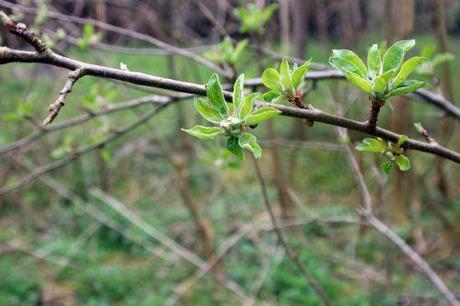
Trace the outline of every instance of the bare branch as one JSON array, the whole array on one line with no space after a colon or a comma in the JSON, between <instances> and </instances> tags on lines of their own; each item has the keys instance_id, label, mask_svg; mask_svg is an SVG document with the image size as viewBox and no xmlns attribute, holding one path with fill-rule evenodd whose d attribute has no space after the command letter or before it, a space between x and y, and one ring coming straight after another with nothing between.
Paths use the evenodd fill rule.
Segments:
<instances>
[{"instance_id":1,"label":"bare branch","mask_svg":"<svg viewBox=\"0 0 460 306\"><path fill-rule=\"evenodd\" d=\"M87 18L82 18L74 16L62 14L58 12L48 11L46 16L66 22L72 22L83 25L87 24L91 24L101 29L119 34L128 36L135 39L146 42L153 45L170 52L195 61L210 69L228 77L231 76L229 72L222 69L212 62L192 52L169 44L151 36L128 29L105 23L104 22ZM0 5L7 8L14 9L30 14L38 14L39 10L35 8L0 0Z\"/></svg>"},{"instance_id":2,"label":"bare branch","mask_svg":"<svg viewBox=\"0 0 460 306\"><path fill-rule=\"evenodd\" d=\"M364 208L359 208L357 211L367 223L383 235L400 249L416 266L420 268L425 275L452 306L460 306L460 303L453 292L449 289L438 275L425 260L390 228L372 214L372 199L363 175L355 158L350 148L347 152L350 167L354 174L360 190L361 191L364 204ZM342 130L341 133L342 137L346 137L346 130Z\"/></svg>"},{"instance_id":3,"label":"bare branch","mask_svg":"<svg viewBox=\"0 0 460 306\"><path fill-rule=\"evenodd\" d=\"M53 121L59 113L60 109L64 106L66 97L72 90L74 83L85 74L84 69L79 68L69 73L67 80L64 87L61 91L56 101L50 105L48 110L49 114L43 122L43 125L47 125Z\"/></svg>"},{"instance_id":4,"label":"bare branch","mask_svg":"<svg viewBox=\"0 0 460 306\"><path fill-rule=\"evenodd\" d=\"M253 158L254 167L262 190L263 199L264 203L266 209L269 214L272 225L273 223L273 228L286 253L291 261L296 265L299 270L303 275L307 282L315 291L318 296L321 300L324 305L328 306L332 305L329 298L326 294L321 286L305 267L300 261L299 256L287 243L281 230L278 226L277 221L268 198L265 182L262 174L257 160Z\"/></svg>"},{"instance_id":5,"label":"bare branch","mask_svg":"<svg viewBox=\"0 0 460 306\"><path fill-rule=\"evenodd\" d=\"M82 124L94 118L101 116L128 109L133 109L147 104L158 105L162 105L166 103L171 102L172 98L164 96L153 95L114 104L110 104L103 107L99 110L92 110L83 115L56 123L47 127L43 126L41 122L37 124L38 131L13 142L0 147L0 156L13 150L16 150L24 147L36 141L45 135L52 132ZM174 98L174 100L179 100L179 98Z\"/></svg>"}]
</instances>

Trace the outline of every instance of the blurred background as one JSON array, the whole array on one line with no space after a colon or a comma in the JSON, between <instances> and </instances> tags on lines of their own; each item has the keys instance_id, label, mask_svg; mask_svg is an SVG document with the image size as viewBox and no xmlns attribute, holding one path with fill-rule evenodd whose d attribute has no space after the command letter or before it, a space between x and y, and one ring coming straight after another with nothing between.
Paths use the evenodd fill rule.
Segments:
<instances>
[{"instance_id":1,"label":"blurred background","mask_svg":"<svg viewBox=\"0 0 460 306\"><path fill-rule=\"evenodd\" d=\"M0 66L0 305L323 305L280 246L263 205L260 186L249 158L241 162L229 153L221 140L206 142L192 138L179 130L203 122L193 108L192 98L176 93L87 76L77 82L57 120L45 129L39 124L64 85L68 71L40 64L9 64ZM456 0L257 0L253 1L209 0L99 0L0 1L0 7L16 21L26 23L57 53L87 62L202 84L206 83L214 69L220 71L222 83L230 84L236 74L245 73L247 78L259 78L263 68L276 67L283 56L300 63L312 58L314 70L331 70L327 62L333 48L350 48L364 59L371 44L389 45L396 40L414 38L418 43L410 55L424 55L430 62L416 72L427 84L425 88L457 104L460 57L460 1ZM375 231L361 224L355 208L363 201L335 127L317 123L308 129L300 120L282 117L262 124L253 130L264 150L261 165L271 201L279 218L292 223L284 229L290 244L335 305L448 305L441 294L397 247ZM379 170L380 158L371 154L355 154L373 197L375 214L393 229L429 263L454 293L460 294L460 167L456 164L416 151L409 153L413 166L410 172L393 171L388 177ZM382 112L379 125L423 141L412 125L420 121L440 144L460 151L458 120L418 98L397 97ZM349 118L365 121L370 107L366 96L342 80L308 81L305 102L333 114L343 113ZM0 45L18 49L30 49L25 43L1 27ZM147 117L153 107L172 99L176 102ZM362 133L348 132L353 144L364 138Z\"/></svg>"}]
</instances>

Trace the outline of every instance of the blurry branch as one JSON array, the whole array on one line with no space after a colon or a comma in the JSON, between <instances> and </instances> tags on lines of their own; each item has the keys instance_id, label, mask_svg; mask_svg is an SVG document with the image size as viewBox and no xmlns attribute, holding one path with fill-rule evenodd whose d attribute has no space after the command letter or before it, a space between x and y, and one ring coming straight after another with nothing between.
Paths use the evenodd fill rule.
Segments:
<instances>
[{"instance_id":1,"label":"blurry branch","mask_svg":"<svg viewBox=\"0 0 460 306\"><path fill-rule=\"evenodd\" d=\"M16 50L5 47L0 47L0 64L13 63L11 62L38 63L44 63L60 67L74 71L78 69L84 70L86 75L117 80L135 84L166 89L178 92L200 95L206 95L206 88L202 85L149 75L144 73L134 72L111 68L87 63L71 59L57 54L50 50L44 53ZM327 113L314 108L305 109L295 108L288 106L257 102L257 106L271 106L280 110L284 116L295 117L342 127L377 136L396 143L401 136L393 132L380 128L374 130L369 128L368 122L361 122ZM460 154L439 145L435 146L422 142L410 139L406 142L408 148L425 152L449 159L460 164ZM225 100L232 101L232 93L224 91Z\"/></svg>"},{"instance_id":2,"label":"blurry branch","mask_svg":"<svg viewBox=\"0 0 460 306\"><path fill-rule=\"evenodd\" d=\"M138 48L115 45L99 42L95 42L91 44L91 48L109 52L118 53L130 54L137 55L154 55L159 56L170 55L173 53L165 49L147 48ZM204 45L200 46L185 48L181 48L184 50L195 53L200 53L208 51L214 49L217 45ZM78 46L79 44L79 39L67 35L64 40L73 45Z\"/></svg>"},{"instance_id":3,"label":"blurry branch","mask_svg":"<svg viewBox=\"0 0 460 306\"><path fill-rule=\"evenodd\" d=\"M285 238L281 230L278 226L278 224L270 203L267 192L266 185L257 160L253 157L254 168L261 187L263 197L263 201L266 209L270 217L271 222L274 230L286 253L290 260L295 264L298 269L303 275L305 279L309 285L316 293L324 305L328 306L332 306L329 298L322 287L317 281L310 273L305 267L302 263L298 254L290 247Z\"/></svg>"},{"instance_id":4,"label":"blurry branch","mask_svg":"<svg viewBox=\"0 0 460 306\"><path fill-rule=\"evenodd\" d=\"M169 254L165 255L158 249L144 242L131 231L126 228L115 220L107 216L99 210L93 205L84 201L77 195L70 191L66 187L55 180L47 176L40 176L38 179L58 195L68 200L99 222L119 233L127 239L145 248L151 254L168 262L171 262L175 259ZM29 172L32 171L33 167L28 165L23 161L12 159L19 165Z\"/></svg>"},{"instance_id":5,"label":"blurry branch","mask_svg":"<svg viewBox=\"0 0 460 306\"><path fill-rule=\"evenodd\" d=\"M166 305L173 305L195 285L199 279L203 277L212 270L215 266L228 252L232 247L242 239L253 232L268 231L273 231L277 228L271 223L260 223L256 217L254 221L240 227L238 231L222 243L220 244L215 253L206 263L207 265L207 269L198 271L180 284L174 289L175 293L175 297L170 299L171 301ZM297 227L303 226L314 223L339 224L359 224L359 222L356 218L346 217L332 217L326 218L310 217L308 218L291 220L287 220L277 225L278 229Z\"/></svg>"},{"instance_id":6,"label":"blurry branch","mask_svg":"<svg viewBox=\"0 0 460 306\"><path fill-rule=\"evenodd\" d=\"M127 208L124 204L111 196L97 189L90 190L91 195L105 203L149 236L156 240L176 254L185 260L201 270L207 270L208 268L206 262L202 260L199 256L184 247L155 228L135 213ZM222 274L218 280L218 281L238 296L244 300L249 300L251 299L238 284L224 276Z\"/></svg>"},{"instance_id":7,"label":"blurry branch","mask_svg":"<svg viewBox=\"0 0 460 306\"><path fill-rule=\"evenodd\" d=\"M437 142L432 138L428 132L420 123L416 123L415 126L417 130L420 134L420 135L424 137L427 142L433 145L437 145Z\"/></svg>"},{"instance_id":8,"label":"blurry branch","mask_svg":"<svg viewBox=\"0 0 460 306\"><path fill-rule=\"evenodd\" d=\"M67 156L61 159L43 166L37 167L27 175L21 178L15 182L0 189L0 196L24 186L32 182L41 175L60 168L70 163L85 154L103 147L119 138L123 135L131 131L147 122L173 102L171 101L160 106L140 116L139 119L132 123L113 131L109 136L102 140L90 145L82 146L78 148Z\"/></svg>"},{"instance_id":9,"label":"blurry branch","mask_svg":"<svg viewBox=\"0 0 460 306\"><path fill-rule=\"evenodd\" d=\"M318 150L329 151L340 151L344 152L347 148L341 144L322 142L310 141L306 141L288 140L280 138L272 141L268 140L259 140L258 143L264 147L280 146L297 148L304 149Z\"/></svg>"},{"instance_id":10,"label":"blurry branch","mask_svg":"<svg viewBox=\"0 0 460 306\"><path fill-rule=\"evenodd\" d=\"M101 29L127 36L154 45L171 53L179 55L197 62L214 71L226 76L230 76L229 72L225 71L210 61L196 54L185 49L179 48L169 44L151 36L128 29L116 26L100 21L87 18L82 18L74 16L62 14L57 12L49 11L47 13L47 17L60 20L66 22L71 22L83 25L87 24L91 24ZM3 0L0 0L0 5L6 8L13 9L30 14L39 14L39 9L18 4L11 3Z\"/></svg>"},{"instance_id":11,"label":"blurry branch","mask_svg":"<svg viewBox=\"0 0 460 306\"><path fill-rule=\"evenodd\" d=\"M0 156L13 150L21 148L21 149L39 139L49 133L63 129L79 125L98 117L124 110L137 108L138 107L149 104L156 105L162 105L171 102L173 99L169 97L153 95L127 101L116 104L110 104L105 106L98 110L92 110L86 108L82 109L87 112L87 113L78 117L62 121L49 126L41 126L37 131L14 142L4 145L0 147Z\"/></svg>"},{"instance_id":12,"label":"blurry branch","mask_svg":"<svg viewBox=\"0 0 460 306\"><path fill-rule=\"evenodd\" d=\"M384 236L401 250L425 275L452 306L460 306L460 304L455 295L445 284L428 263L388 226L374 216L372 209L373 204L371 196L364 177L354 155L350 145L347 148L347 155L350 168L355 176L359 191L360 191L363 203L357 210L360 216L372 227ZM348 139L347 132L345 129L338 128L338 133L340 138L344 139Z\"/></svg>"}]
</instances>

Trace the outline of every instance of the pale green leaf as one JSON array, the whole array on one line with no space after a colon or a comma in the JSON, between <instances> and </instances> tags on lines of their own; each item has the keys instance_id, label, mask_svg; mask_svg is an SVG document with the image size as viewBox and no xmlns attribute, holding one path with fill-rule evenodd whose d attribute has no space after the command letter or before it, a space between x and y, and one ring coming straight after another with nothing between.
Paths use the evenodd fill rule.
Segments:
<instances>
[{"instance_id":1,"label":"pale green leaf","mask_svg":"<svg viewBox=\"0 0 460 306\"><path fill-rule=\"evenodd\" d=\"M250 151L253 153L256 159L260 159L262 154L262 149L259 144L258 144L255 136L249 133L244 133L240 135L239 140L238 142L241 147Z\"/></svg>"},{"instance_id":2,"label":"pale green leaf","mask_svg":"<svg viewBox=\"0 0 460 306\"><path fill-rule=\"evenodd\" d=\"M293 85L296 90L299 90L307 72L308 72L310 65L311 61L309 60L299 67L294 70L292 77L292 83Z\"/></svg>"},{"instance_id":3,"label":"pale green leaf","mask_svg":"<svg viewBox=\"0 0 460 306\"><path fill-rule=\"evenodd\" d=\"M233 53L233 63L237 62L242 53L246 48L249 42L250 41L246 39L241 41L237 44L237 45Z\"/></svg>"},{"instance_id":4,"label":"pale green leaf","mask_svg":"<svg viewBox=\"0 0 460 306\"><path fill-rule=\"evenodd\" d=\"M360 76L352 72L348 72L344 71L345 76L351 83L365 92L369 94L372 94L372 85L370 81L366 79L361 78Z\"/></svg>"},{"instance_id":5,"label":"pale green leaf","mask_svg":"<svg viewBox=\"0 0 460 306\"><path fill-rule=\"evenodd\" d=\"M364 138L362 142L355 147L357 151L369 152L380 153L384 152L387 148L387 144L383 139L379 138Z\"/></svg>"},{"instance_id":6,"label":"pale green leaf","mask_svg":"<svg viewBox=\"0 0 460 306\"><path fill-rule=\"evenodd\" d=\"M377 44L375 44L369 49L368 54L367 61L367 65L369 72L370 76L373 78L378 75L379 75L381 70L382 64L382 60L381 58L379 49Z\"/></svg>"},{"instance_id":7,"label":"pale green leaf","mask_svg":"<svg viewBox=\"0 0 460 306\"><path fill-rule=\"evenodd\" d=\"M284 87L285 90L287 90L291 91L292 89L292 78L289 64L286 58L283 58L283 59L280 65L280 72L282 83Z\"/></svg>"},{"instance_id":8,"label":"pale green leaf","mask_svg":"<svg viewBox=\"0 0 460 306\"><path fill-rule=\"evenodd\" d=\"M354 68L355 69L346 68L357 74L363 78L367 78L368 76L367 69L362 60L352 51L343 49L338 49L340 50L335 49L334 51L333 49L333 57L336 57L344 60L350 63Z\"/></svg>"},{"instance_id":9,"label":"pale green leaf","mask_svg":"<svg viewBox=\"0 0 460 306\"><path fill-rule=\"evenodd\" d=\"M201 98L197 98L194 100L194 104L195 108L200 115L206 120L213 123L218 123L225 118L218 112L218 111L214 109L206 99Z\"/></svg>"},{"instance_id":10,"label":"pale green leaf","mask_svg":"<svg viewBox=\"0 0 460 306\"><path fill-rule=\"evenodd\" d=\"M455 59L455 57L453 54L449 53L442 53L444 54L439 54L434 56L432 60L433 66L437 66L448 61L451 61Z\"/></svg>"},{"instance_id":11,"label":"pale green leaf","mask_svg":"<svg viewBox=\"0 0 460 306\"><path fill-rule=\"evenodd\" d=\"M190 129L180 129L183 131L195 137L206 140L214 139L216 137L224 133L224 131L219 128L215 127L210 127L200 126L198 125Z\"/></svg>"},{"instance_id":12,"label":"pale green leaf","mask_svg":"<svg viewBox=\"0 0 460 306\"><path fill-rule=\"evenodd\" d=\"M380 75L374 79L373 83L373 87L374 91L380 94L382 94L387 87L388 84L391 78L393 77L396 70L390 70Z\"/></svg>"},{"instance_id":13,"label":"pale green leaf","mask_svg":"<svg viewBox=\"0 0 460 306\"><path fill-rule=\"evenodd\" d=\"M329 63L335 68L343 72L343 73L350 72L351 72L357 75L362 78L359 70L356 65L345 59L333 56L329 58ZM367 79L367 75L363 78Z\"/></svg>"},{"instance_id":14,"label":"pale green leaf","mask_svg":"<svg viewBox=\"0 0 460 306\"><path fill-rule=\"evenodd\" d=\"M402 40L394 43L385 53L383 60L383 70L386 71L399 68L403 60L406 53L415 46L415 40Z\"/></svg>"},{"instance_id":15,"label":"pale green leaf","mask_svg":"<svg viewBox=\"0 0 460 306\"><path fill-rule=\"evenodd\" d=\"M262 80L264 85L272 90L277 91L283 91L283 87L281 83L281 77L279 73L276 69L272 68L268 68L263 72L262 76Z\"/></svg>"},{"instance_id":16,"label":"pale green leaf","mask_svg":"<svg viewBox=\"0 0 460 306\"><path fill-rule=\"evenodd\" d=\"M396 87L403 83L416 68L417 66L426 61L427 61L427 59L423 57L413 57L403 63L399 72L393 81L393 86Z\"/></svg>"},{"instance_id":17,"label":"pale green leaf","mask_svg":"<svg viewBox=\"0 0 460 306\"><path fill-rule=\"evenodd\" d=\"M243 120L252 112L253 108L254 99L255 99L260 95L257 93L252 93L245 97L242 103L238 112L238 118L242 120Z\"/></svg>"},{"instance_id":18,"label":"pale green leaf","mask_svg":"<svg viewBox=\"0 0 460 306\"><path fill-rule=\"evenodd\" d=\"M414 80L406 80L397 88L392 90L390 94L390 96L394 96L403 95L414 91L424 86L426 84L425 83L420 81Z\"/></svg>"},{"instance_id":19,"label":"pale green leaf","mask_svg":"<svg viewBox=\"0 0 460 306\"><path fill-rule=\"evenodd\" d=\"M234 85L233 96L233 106L235 115L238 117L239 111L244 98L243 94L244 86L244 81L245 75L241 74L236 81Z\"/></svg>"},{"instance_id":20,"label":"pale green leaf","mask_svg":"<svg viewBox=\"0 0 460 306\"><path fill-rule=\"evenodd\" d=\"M248 115L245 119L245 124L248 125L254 125L258 124L263 121L267 120L281 113L282 112L277 109L272 107L265 107L255 111Z\"/></svg>"},{"instance_id":21,"label":"pale green leaf","mask_svg":"<svg viewBox=\"0 0 460 306\"><path fill-rule=\"evenodd\" d=\"M218 111L221 115L226 116L229 114L229 110L224 98L221 85L220 86L219 78L217 74L213 74L207 84L206 88L207 92L207 95L211 104L214 109Z\"/></svg>"},{"instance_id":22,"label":"pale green leaf","mask_svg":"<svg viewBox=\"0 0 460 306\"><path fill-rule=\"evenodd\" d=\"M408 171L411 167L410 159L403 155L399 155L395 157L395 162L398 166L401 171Z\"/></svg>"}]
</instances>

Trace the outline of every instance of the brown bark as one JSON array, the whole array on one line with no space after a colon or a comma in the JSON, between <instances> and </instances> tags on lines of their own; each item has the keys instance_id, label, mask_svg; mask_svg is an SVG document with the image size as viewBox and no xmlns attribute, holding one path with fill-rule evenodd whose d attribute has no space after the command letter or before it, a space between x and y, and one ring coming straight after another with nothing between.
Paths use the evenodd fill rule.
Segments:
<instances>
[{"instance_id":1,"label":"brown bark","mask_svg":"<svg viewBox=\"0 0 460 306\"><path fill-rule=\"evenodd\" d=\"M314 8L315 14L314 12L316 27L317 25L319 39L323 44L327 44L329 40L328 29L328 21L327 12L328 14L327 8L325 2L325 0L314 0Z\"/></svg>"},{"instance_id":2,"label":"brown bark","mask_svg":"<svg viewBox=\"0 0 460 306\"><path fill-rule=\"evenodd\" d=\"M203 245L202 244L203 252L209 259L213 254L214 251L212 239L212 232L210 227L210 223L200 214L199 206L190 189L188 182L188 175L183 157L179 155L174 155L172 161L176 174L176 179L177 187L183 202L189 211L193 219L196 226L197 231L201 237Z\"/></svg>"},{"instance_id":3,"label":"brown bark","mask_svg":"<svg viewBox=\"0 0 460 306\"><path fill-rule=\"evenodd\" d=\"M443 0L432 0L433 12L433 18L438 44L438 49L440 53L448 52L448 40L446 22L445 5ZM445 172L443 159L436 159L437 181L437 186L442 195L447 199L452 198L448 181L449 181ZM441 84L442 94L451 101L454 101L450 66L448 62L441 64ZM450 131L453 127L454 123L449 118L445 118L442 122L439 133L441 135L447 135L446 139L440 141L444 143L448 141L451 135Z\"/></svg>"},{"instance_id":4,"label":"brown bark","mask_svg":"<svg viewBox=\"0 0 460 306\"><path fill-rule=\"evenodd\" d=\"M274 177L274 183L277 189L278 194L278 198L281 212L281 219L288 219L292 214L292 204L289 197L288 189L286 178L283 167L282 161L277 146L271 146L270 150L272 158L272 169ZM276 138L276 134L274 130L273 121L269 120L267 123L268 138L273 142Z\"/></svg>"},{"instance_id":5,"label":"brown bark","mask_svg":"<svg viewBox=\"0 0 460 306\"><path fill-rule=\"evenodd\" d=\"M340 22L340 27L342 31L341 40L343 48L351 49L353 48L355 39L354 34L352 15L352 0L340 0L339 10Z\"/></svg>"}]
</instances>

